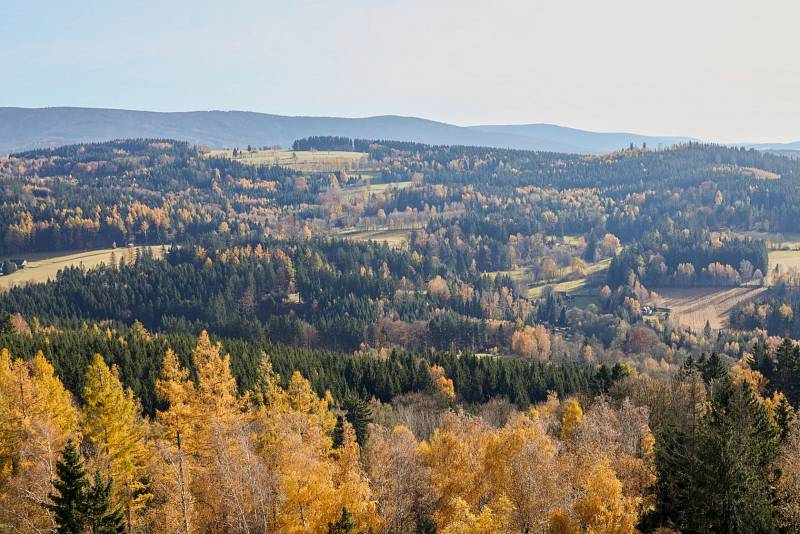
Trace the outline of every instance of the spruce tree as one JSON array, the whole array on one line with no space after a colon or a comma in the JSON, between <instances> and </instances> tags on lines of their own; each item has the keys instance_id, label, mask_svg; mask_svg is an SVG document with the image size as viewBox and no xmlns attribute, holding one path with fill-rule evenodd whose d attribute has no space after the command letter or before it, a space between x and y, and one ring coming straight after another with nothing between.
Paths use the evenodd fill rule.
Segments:
<instances>
[{"instance_id":1,"label":"spruce tree","mask_svg":"<svg viewBox=\"0 0 800 534\"><path fill-rule=\"evenodd\" d=\"M334 523L328 523L328 534L356 534L357 532L355 523L349 511L343 507L340 518Z\"/></svg>"},{"instance_id":2,"label":"spruce tree","mask_svg":"<svg viewBox=\"0 0 800 534\"><path fill-rule=\"evenodd\" d=\"M121 534L125 532L125 526L122 509L113 507L111 500L111 493L112 481L103 482L100 473L96 470L93 485L87 489L85 500L85 522L93 534Z\"/></svg>"},{"instance_id":3,"label":"spruce tree","mask_svg":"<svg viewBox=\"0 0 800 534\"><path fill-rule=\"evenodd\" d=\"M48 494L52 503L47 506L53 514L57 533L62 534L82 534L85 526L84 517L85 493L87 484L82 460L74 443L70 438L61 453L61 458L56 464L57 480L53 482L55 492Z\"/></svg>"},{"instance_id":4,"label":"spruce tree","mask_svg":"<svg viewBox=\"0 0 800 534\"><path fill-rule=\"evenodd\" d=\"M368 403L360 397L353 395L346 395L343 401L343 408L346 412L346 419L353 427L355 431L358 444L363 447L367 438L368 426L372 421L372 415Z\"/></svg>"},{"instance_id":5,"label":"spruce tree","mask_svg":"<svg viewBox=\"0 0 800 534\"><path fill-rule=\"evenodd\" d=\"M781 396L778 404L775 410L775 422L779 429L781 443L787 438L792 427L795 417L794 411L791 405L785 396Z\"/></svg>"},{"instance_id":6,"label":"spruce tree","mask_svg":"<svg viewBox=\"0 0 800 534\"><path fill-rule=\"evenodd\" d=\"M773 505L774 499L772 464L778 453L779 431L748 384L737 384L724 372L714 381L713 394L706 413L690 413L669 422L658 431L655 460L657 473L655 510L644 519L642 526L647 529L667 525L683 532L724 533L774 532L775 528Z\"/></svg>"},{"instance_id":7,"label":"spruce tree","mask_svg":"<svg viewBox=\"0 0 800 534\"><path fill-rule=\"evenodd\" d=\"M727 372L727 368L717 352L713 352L704 365L700 368L704 379L708 384L713 380L726 376ZM700 362L698 362L699 366Z\"/></svg>"},{"instance_id":8,"label":"spruce tree","mask_svg":"<svg viewBox=\"0 0 800 534\"><path fill-rule=\"evenodd\" d=\"M333 431L332 440L332 445L334 449L339 449L343 443L344 439L344 429L343 431L344 417L341 415L337 415L336 424Z\"/></svg>"},{"instance_id":9,"label":"spruce tree","mask_svg":"<svg viewBox=\"0 0 800 534\"><path fill-rule=\"evenodd\" d=\"M792 402L797 403L800 398L800 384L798 384L798 378L800 378L800 348L796 347L790 339L785 339L776 352L776 371L775 384L776 388L784 393Z\"/></svg>"},{"instance_id":10,"label":"spruce tree","mask_svg":"<svg viewBox=\"0 0 800 534\"><path fill-rule=\"evenodd\" d=\"M417 525L416 530L416 534L436 534L437 530L436 525L430 517L427 516L420 519Z\"/></svg>"}]
</instances>

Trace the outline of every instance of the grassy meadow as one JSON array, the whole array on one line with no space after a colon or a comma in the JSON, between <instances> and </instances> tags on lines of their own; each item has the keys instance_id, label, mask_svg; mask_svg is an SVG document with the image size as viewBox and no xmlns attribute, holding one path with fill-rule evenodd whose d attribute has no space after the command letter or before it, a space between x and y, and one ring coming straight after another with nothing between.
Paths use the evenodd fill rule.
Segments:
<instances>
[{"instance_id":1,"label":"grassy meadow","mask_svg":"<svg viewBox=\"0 0 800 534\"><path fill-rule=\"evenodd\" d=\"M118 262L122 258L132 258L136 249L142 250L146 248L150 249L156 257L161 256L161 245L148 246L150 247L121 248L114 249L110 248L85 251L71 251L55 253L28 253L9 256L11 257L27 259L27 265L13 274L0 276L0 291L15 286L30 283L45 282L55 277L58 271L67 267L83 265L87 270L103 263L108 265L114 256Z\"/></svg>"}]
</instances>

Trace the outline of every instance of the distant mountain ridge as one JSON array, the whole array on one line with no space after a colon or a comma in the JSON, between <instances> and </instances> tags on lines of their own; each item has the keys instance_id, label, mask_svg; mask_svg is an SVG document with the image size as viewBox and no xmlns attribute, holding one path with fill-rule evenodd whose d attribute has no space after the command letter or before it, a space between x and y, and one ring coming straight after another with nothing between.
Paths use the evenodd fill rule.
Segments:
<instances>
[{"instance_id":1,"label":"distant mountain ridge","mask_svg":"<svg viewBox=\"0 0 800 534\"><path fill-rule=\"evenodd\" d=\"M547 124L460 126L414 117L384 116L356 118L285 116L253 112L231 111L155 112L114 109L63 107L38 108L0 107L0 155L29 149L122 138L152 137L177 139L218 148L240 146L290 146L294 140L312 135L334 135L355 138L403 140L431 144L470 145L557 152L595 154L621 149L633 144L640 146L644 143L653 148L694 140L688 137L648 136L631 133L615 133L593 132Z\"/></svg>"}]
</instances>

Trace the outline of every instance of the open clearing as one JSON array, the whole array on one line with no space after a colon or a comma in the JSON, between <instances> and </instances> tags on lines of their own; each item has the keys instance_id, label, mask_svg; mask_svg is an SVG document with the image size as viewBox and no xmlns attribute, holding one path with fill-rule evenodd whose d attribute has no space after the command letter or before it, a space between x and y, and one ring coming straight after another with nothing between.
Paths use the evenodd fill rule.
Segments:
<instances>
[{"instance_id":1,"label":"open clearing","mask_svg":"<svg viewBox=\"0 0 800 534\"><path fill-rule=\"evenodd\" d=\"M654 299L654 305L671 308L671 321L677 324L690 327L696 330L702 329L708 320L713 329L724 328L728 326L730 314L733 308L740 304L757 297L767 289L766 287L752 287L712 288L656 288L659 298ZM791 268L800 269L800 250L781 250L769 252L770 276L778 264L782 273Z\"/></svg>"},{"instance_id":2,"label":"open clearing","mask_svg":"<svg viewBox=\"0 0 800 534\"><path fill-rule=\"evenodd\" d=\"M655 290L659 296L653 300L656 305L671 308L670 320L677 324L690 327L695 330L703 330L707 320L713 329L717 330L728 326L731 311L735 306L752 299L764 292L768 288L762 287L750 287L716 288L663 288Z\"/></svg>"},{"instance_id":3,"label":"open clearing","mask_svg":"<svg viewBox=\"0 0 800 534\"><path fill-rule=\"evenodd\" d=\"M590 285L592 278L596 278L598 274L608 269L611 262L611 258L607 258L587 265L587 276L580 278L557 283L545 284L539 284L530 288L528 294L528 298L539 298L542 294L544 288L548 286L552 287L554 291L566 293L575 296L579 293L585 297L586 290ZM571 272L571 267L566 270Z\"/></svg>"},{"instance_id":4,"label":"open clearing","mask_svg":"<svg viewBox=\"0 0 800 534\"><path fill-rule=\"evenodd\" d=\"M381 243L385 243L392 248L405 248L408 242L411 230L403 229L383 229L381 230L344 232L338 235L341 237L358 241L371 241Z\"/></svg>"},{"instance_id":5,"label":"open clearing","mask_svg":"<svg viewBox=\"0 0 800 534\"><path fill-rule=\"evenodd\" d=\"M800 233L790 232L774 232L756 231L736 232L731 233L738 237L746 237L756 239L761 239L767 241L767 246L771 251L778 250L800 250ZM720 234L720 232L712 232L712 234ZM729 234L732 232L721 232Z\"/></svg>"},{"instance_id":6,"label":"open clearing","mask_svg":"<svg viewBox=\"0 0 800 534\"><path fill-rule=\"evenodd\" d=\"M250 152L244 150L234 158L232 149L210 151L209 157L225 157L243 163L255 165L279 165L302 171L317 172L329 172L345 170L349 171L365 167L368 161L368 154L361 152L335 151L303 151L281 150L257 150Z\"/></svg>"},{"instance_id":7,"label":"open clearing","mask_svg":"<svg viewBox=\"0 0 800 534\"><path fill-rule=\"evenodd\" d=\"M359 195L378 193L383 193L390 189L394 189L399 190L408 188L416 184L411 181L405 181L401 182L393 182L362 185L344 187L340 189L340 195L344 198L348 198L355 197Z\"/></svg>"},{"instance_id":8,"label":"open clearing","mask_svg":"<svg viewBox=\"0 0 800 534\"><path fill-rule=\"evenodd\" d=\"M800 270L800 250L781 250L777 251L772 251L769 253L770 273L774 271L776 266L780 266L780 272L785 272L792 268Z\"/></svg>"},{"instance_id":9,"label":"open clearing","mask_svg":"<svg viewBox=\"0 0 800 534\"><path fill-rule=\"evenodd\" d=\"M161 244L147 247L104 249L77 252L43 253L20 254L13 256L27 259L27 266L12 274L0 277L0 289L7 289L11 287L28 283L44 282L55 277L58 271L66 267L83 264L87 269L98 266L102 263L109 264L113 253L118 261L122 258L135 254L135 250L149 248L156 257L161 256Z\"/></svg>"}]
</instances>

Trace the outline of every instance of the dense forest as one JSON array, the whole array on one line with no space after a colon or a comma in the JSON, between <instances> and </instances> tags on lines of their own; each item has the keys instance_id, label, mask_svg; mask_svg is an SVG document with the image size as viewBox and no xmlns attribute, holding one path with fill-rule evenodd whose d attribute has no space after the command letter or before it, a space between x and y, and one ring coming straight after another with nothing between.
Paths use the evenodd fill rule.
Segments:
<instances>
[{"instance_id":1,"label":"dense forest","mask_svg":"<svg viewBox=\"0 0 800 534\"><path fill-rule=\"evenodd\" d=\"M295 142L291 150L245 148L218 152L170 139L136 139L35 150L0 159L0 505L0 532L137 532L493 533L796 532L800 522L800 427L794 415L800 401L800 275L792 264L800 205L800 161L762 152L693 143L657 150L634 147L600 157L315 135ZM39 258L105 248L108 260L90 267L74 262L48 277L36 277ZM733 301L724 317L715 317L690 298L695 291Z\"/></svg>"}]
</instances>

